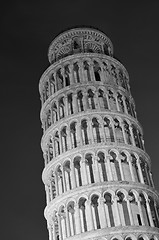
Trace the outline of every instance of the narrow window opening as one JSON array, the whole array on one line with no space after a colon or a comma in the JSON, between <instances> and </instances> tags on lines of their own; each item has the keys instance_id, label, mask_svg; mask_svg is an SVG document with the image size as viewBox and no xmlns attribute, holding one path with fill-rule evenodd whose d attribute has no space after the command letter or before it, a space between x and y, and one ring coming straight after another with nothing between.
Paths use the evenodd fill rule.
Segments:
<instances>
[{"instance_id":1,"label":"narrow window opening","mask_svg":"<svg viewBox=\"0 0 159 240\"><path fill-rule=\"evenodd\" d=\"M79 69L78 63L77 62L73 64L73 68L74 72L75 82L79 83L80 82Z\"/></svg>"},{"instance_id":2,"label":"narrow window opening","mask_svg":"<svg viewBox=\"0 0 159 240\"><path fill-rule=\"evenodd\" d=\"M88 132L86 131L88 131L88 127L87 122L86 120L82 120L81 125L82 133L84 144L89 144L88 136Z\"/></svg>"},{"instance_id":3,"label":"narrow window opening","mask_svg":"<svg viewBox=\"0 0 159 240\"><path fill-rule=\"evenodd\" d=\"M90 182L93 183L94 183L94 178L93 167L92 154L86 154L85 159L86 165L87 165L89 170Z\"/></svg>"},{"instance_id":4,"label":"narrow window opening","mask_svg":"<svg viewBox=\"0 0 159 240\"><path fill-rule=\"evenodd\" d=\"M78 91L77 96L77 100L79 112L84 111L83 98L83 96L82 91Z\"/></svg>"},{"instance_id":5,"label":"narrow window opening","mask_svg":"<svg viewBox=\"0 0 159 240\"><path fill-rule=\"evenodd\" d=\"M101 69L98 62L94 61L94 66L93 66L95 78L96 81L101 81L100 74Z\"/></svg>"},{"instance_id":6,"label":"narrow window opening","mask_svg":"<svg viewBox=\"0 0 159 240\"><path fill-rule=\"evenodd\" d=\"M106 141L109 142L115 142L114 135L110 120L109 119L105 117L104 120L104 128L106 137Z\"/></svg>"},{"instance_id":7,"label":"narrow window opening","mask_svg":"<svg viewBox=\"0 0 159 240\"><path fill-rule=\"evenodd\" d=\"M94 97L95 97L94 93L90 88L88 91L88 100L89 108L91 109L95 109L95 104Z\"/></svg>"},{"instance_id":8,"label":"narrow window opening","mask_svg":"<svg viewBox=\"0 0 159 240\"><path fill-rule=\"evenodd\" d=\"M139 226L142 226L141 218L139 214L137 214L137 217Z\"/></svg>"},{"instance_id":9,"label":"narrow window opening","mask_svg":"<svg viewBox=\"0 0 159 240\"><path fill-rule=\"evenodd\" d=\"M95 134L94 141L96 143L100 143L101 142L100 129L99 131L100 125L97 119L95 118L93 118L92 121L93 132L95 132L94 136Z\"/></svg>"},{"instance_id":10,"label":"narrow window opening","mask_svg":"<svg viewBox=\"0 0 159 240\"><path fill-rule=\"evenodd\" d=\"M99 89L98 92L98 97L100 105L101 108L108 109L108 105L107 100L105 95L104 97L104 91L101 89Z\"/></svg>"},{"instance_id":11,"label":"narrow window opening","mask_svg":"<svg viewBox=\"0 0 159 240\"><path fill-rule=\"evenodd\" d=\"M69 65L66 65L65 68L65 86L69 86L70 84L70 74Z\"/></svg>"},{"instance_id":12,"label":"narrow window opening","mask_svg":"<svg viewBox=\"0 0 159 240\"><path fill-rule=\"evenodd\" d=\"M86 77L86 79L87 81L91 81L91 78L90 74L89 65L87 61L84 61L83 65L84 63L84 70Z\"/></svg>"}]
</instances>

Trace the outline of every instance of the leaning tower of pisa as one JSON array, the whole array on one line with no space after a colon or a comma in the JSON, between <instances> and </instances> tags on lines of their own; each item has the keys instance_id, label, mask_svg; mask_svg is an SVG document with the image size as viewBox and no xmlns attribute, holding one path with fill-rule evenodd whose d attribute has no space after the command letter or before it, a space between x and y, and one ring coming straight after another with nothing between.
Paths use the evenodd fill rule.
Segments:
<instances>
[{"instance_id":1,"label":"leaning tower of pisa","mask_svg":"<svg viewBox=\"0 0 159 240\"><path fill-rule=\"evenodd\" d=\"M41 77L39 87L42 102L41 117L43 132L41 144L45 164L42 176L46 192L46 207L44 212L49 233L49 240L63 240L67 239L74 240L80 239L99 240L159 240L159 197L152 180L150 158L144 149L143 131L135 113L135 104L130 92L129 79L128 73L123 65L113 57L113 46L109 38L101 31L90 28L74 28L58 35L49 46L48 56L50 65Z\"/></svg>"}]
</instances>

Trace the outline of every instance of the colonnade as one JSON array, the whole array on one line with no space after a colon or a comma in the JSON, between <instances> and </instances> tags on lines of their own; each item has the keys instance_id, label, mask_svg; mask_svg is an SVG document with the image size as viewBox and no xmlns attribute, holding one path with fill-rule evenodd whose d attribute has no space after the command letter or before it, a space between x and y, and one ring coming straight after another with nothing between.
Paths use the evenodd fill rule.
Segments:
<instances>
[{"instance_id":1,"label":"colonnade","mask_svg":"<svg viewBox=\"0 0 159 240\"><path fill-rule=\"evenodd\" d=\"M124 90L129 91L128 81L128 77L125 68L118 62L114 60L108 60L104 58L100 59L96 57L97 58L84 57L80 58L79 58L71 62L67 62L53 70L44 78L43 83L40 90L41 96L42 104L52 95L58 91L70 85L78 83L97 82L109 83L111 85L115 84L120 87Z\"/></svg>"},{"instance_id":2,"label":"colonnade","mask_svg":"<svg viewBox=\"0 0 159 240\"><path fill-rule=\"evenodd\" d=\"M91 193L90 196L83 195L76 199L71 199L69 202L59 205L57 209L55 209L51 216L52 220L52 229L53 239L64 239L71 236L92 230L101 229L109 227L128 226L144 226L159 227L159 205L155 198L148 193L143 191L131 190L119 189L115 191L104 191L102 194L97 192Z\"/></svg>"},{"instance_id":3,"label":"colonnade","mask_svg":"<svg viewBox=\"0 0 159 240\"><path fill-rule=\"evenodd\" d=\"M125 144L143 149L144 148L141 131L138 126L125 119L122 119L118 117L113 118L109 116L102 117L96 114L95 116L90 116L90 118L87 117L76 120L71 121L68 125L65 124L61 126L59 130L55 129L49 134L47 139L45 139L45 145L43 150L46 155L47 160L45 161L48 162L52 160L52 159L65 152L72 149L82 146L92 144L100 144L102 143L108 145L113 144L117 144L121 145Z\"/></svg>"},{"instance_id":4,"label":"colonnade","mask_svg":"<svg viewBox=\"0 0 159 240\"><path fill-rule=\"evenodd\" d=\"M73 114L84 112L91 110L108 111L118 112L122 113L127 114L135 118L136 118L135 107L133 101L119 91L115 92L113 89L104 87L100 87L96 89L94 86L87 88L81 88L76 91L73 91L63 94L60 95L48 105L43 113L42 117L43 129L46 130L53 124L54 124L60 120Z\"/></svg>"},{"instance_id":5,"label":"colonnade","mask_svg":"<svg viewBox=\"0 0 159 240\"><path fill-rule=\"evenodd\" d=\"M50 170L50 174L48 172L46 189L47 193L47 201L48 203L61 194L79 187L94 183L115 181L140 183L148 185L152 187L154 186L153 183L152 176L149 165L146 158L135 153L132 153L124 150L120 152L112 149L107 152L101 149L96 155L94 152L86 152L82 155L78 154L71 158L64 159L62 163L59 163L54 166L54 170Z\"/></svg>"}]
</instances>

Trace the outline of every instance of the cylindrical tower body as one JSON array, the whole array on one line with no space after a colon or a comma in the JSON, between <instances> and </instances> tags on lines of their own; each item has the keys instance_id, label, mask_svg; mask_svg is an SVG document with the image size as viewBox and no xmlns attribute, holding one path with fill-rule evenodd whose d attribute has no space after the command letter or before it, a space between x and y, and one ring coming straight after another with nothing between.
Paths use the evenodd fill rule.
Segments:
<instances>
[{"instance_id":1,"label":"cylindrical tower body","mask_svg":"<svg viewBox=\"0 0 159 240\"><path fill-rule=\"evenodd\" d=\"M159 197L157 192L154 188L151 172L150 158L145 151L142 128L136 117L135 104L130 92L128 73L123 65L113 57L113 45L106 35L97 30L89 28L75 28L62 33L50 44L48 55L51 64L41 77L39 87L42 102L41 119L44 132L41 144L45 162L42 178L45 185L47 204L44 212L49 232L49 240L82 239L140 239L159 239Z\"/></svg>"}]
</instances>

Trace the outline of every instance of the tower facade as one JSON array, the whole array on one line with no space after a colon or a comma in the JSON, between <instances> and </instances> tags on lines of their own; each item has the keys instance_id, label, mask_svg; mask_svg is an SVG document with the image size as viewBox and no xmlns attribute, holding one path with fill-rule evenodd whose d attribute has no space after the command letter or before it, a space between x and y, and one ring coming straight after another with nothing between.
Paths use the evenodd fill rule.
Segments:
<instances>
[{"instance_id":1,"label":"tower facade","mask_svg":"<svg viewBox=\"0 0 159 240\"><path fill-rule=\"evenodd\" d=\"M49 240L81 239L142 240L150 240L159 239L159 197L152 180L150 157L145 152L142 127L137 119L134 101L131 95L128 74L124 66L113 57L113 46L109 38L103 33L98 30L90 28L75 28L62 33L54 39L49 48L48 55L50 66L41 77L39 87L42 102L41 115L42 126L44 131L41 143L45 164L42 176L45 187L47 204L44 212L49 233Z\"/></svg>"}]
</instances>

